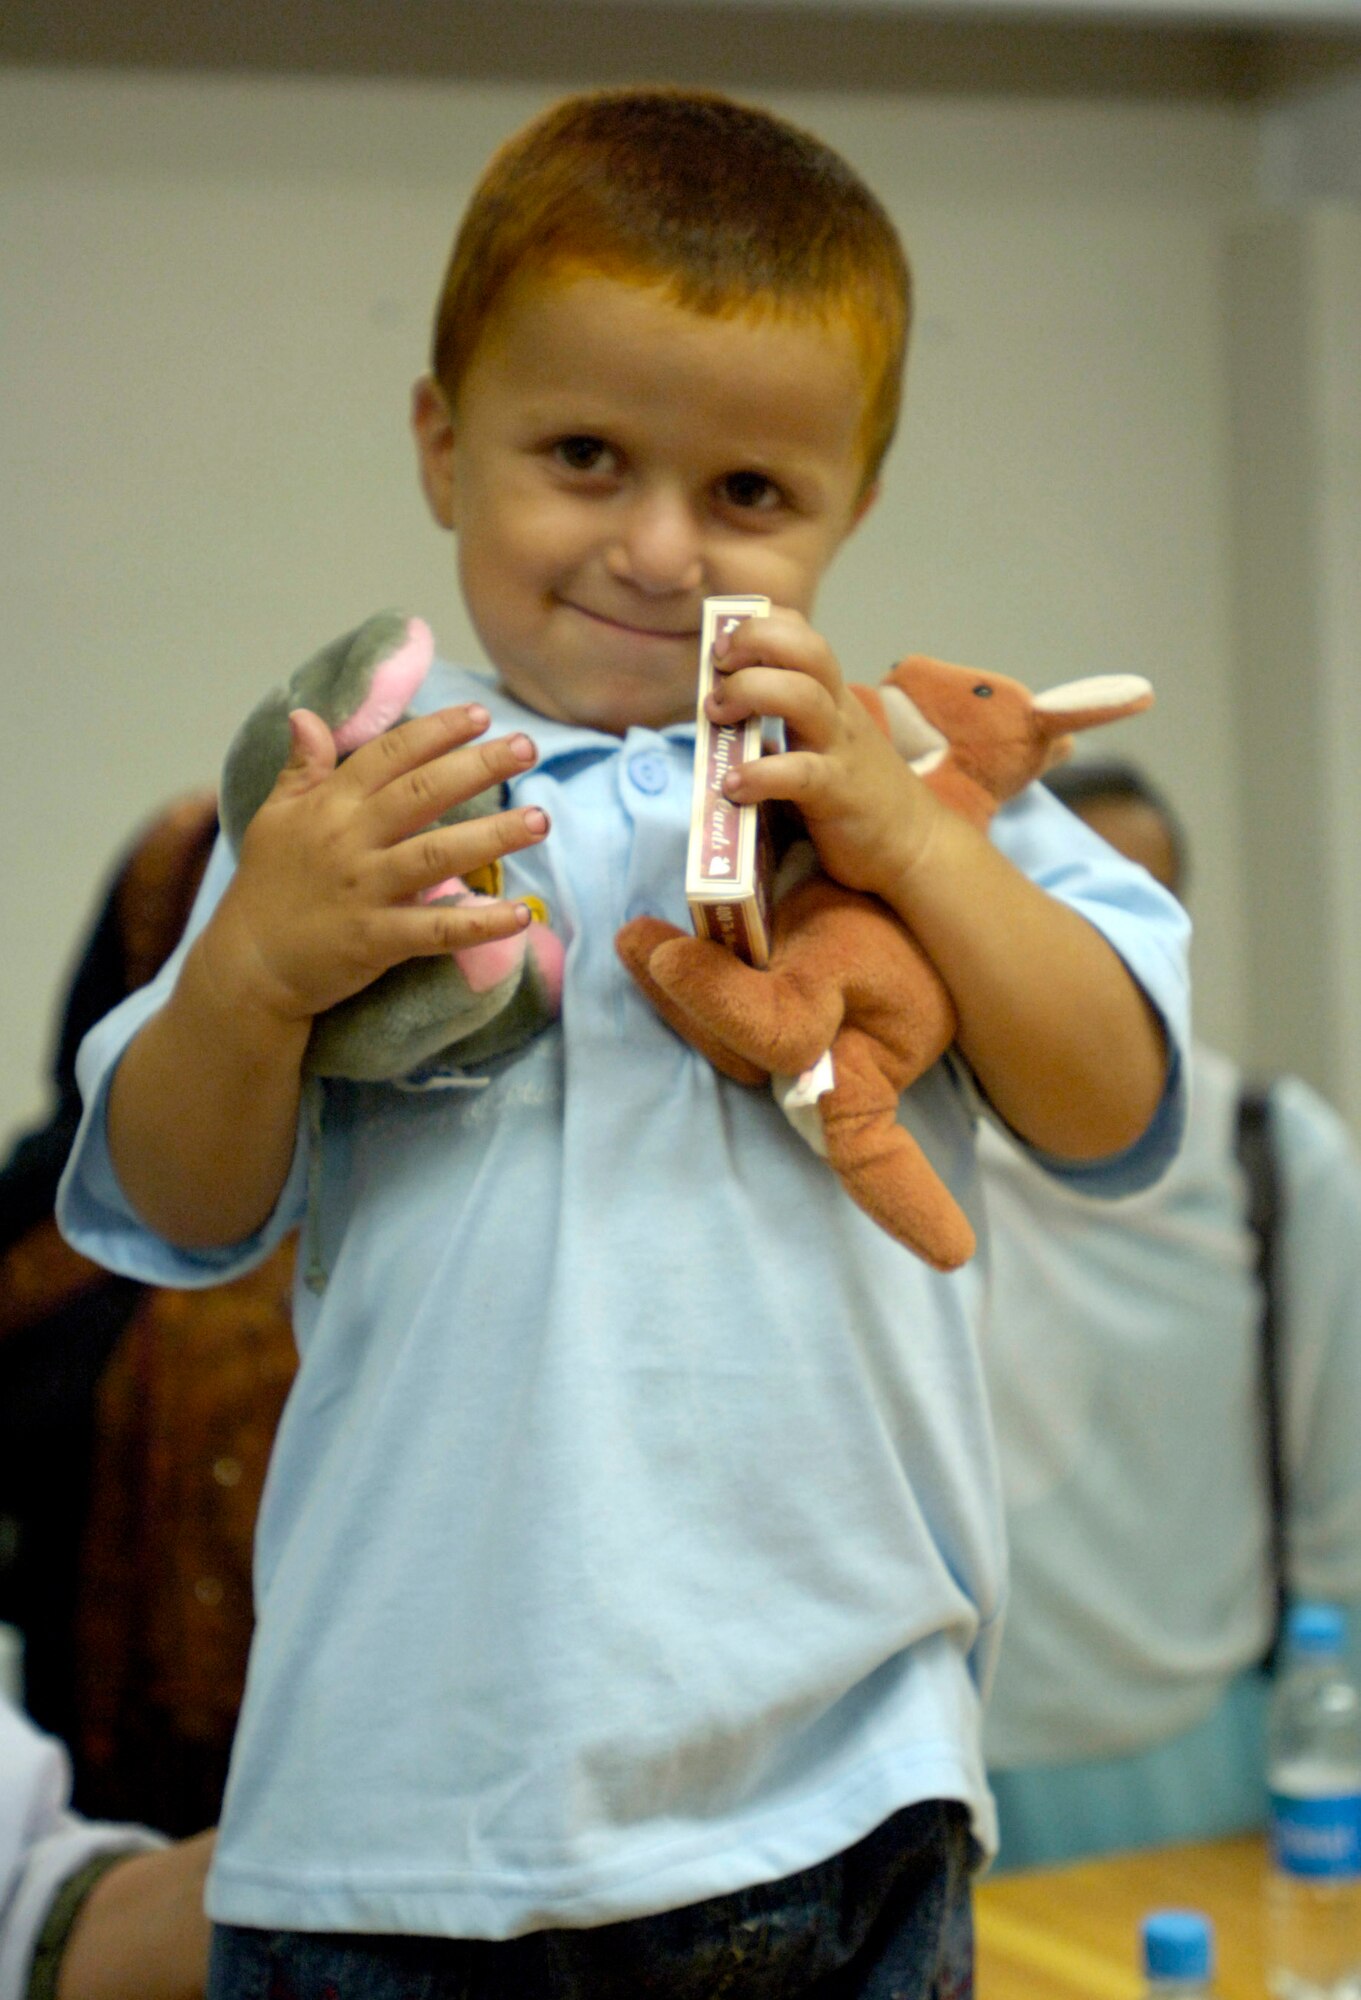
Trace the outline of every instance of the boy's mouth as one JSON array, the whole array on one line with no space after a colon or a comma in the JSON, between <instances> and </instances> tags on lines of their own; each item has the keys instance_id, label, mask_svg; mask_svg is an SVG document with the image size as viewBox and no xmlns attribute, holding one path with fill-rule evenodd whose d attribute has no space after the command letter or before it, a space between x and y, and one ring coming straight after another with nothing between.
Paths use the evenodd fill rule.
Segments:
<instances>
[{"instance_id":1,"label":"boy's mouth","mask_svg":"<svg viewBox=\"0 0 1361 2000\"><path fill-rule=\"evenodd\" d=\"M700 634L698 626L691 624L675 627L643 625L615 614L595 610L583 604L565 600L570 608L592 622L637 639L698 645Z\"/></svg>"}]
</instances>

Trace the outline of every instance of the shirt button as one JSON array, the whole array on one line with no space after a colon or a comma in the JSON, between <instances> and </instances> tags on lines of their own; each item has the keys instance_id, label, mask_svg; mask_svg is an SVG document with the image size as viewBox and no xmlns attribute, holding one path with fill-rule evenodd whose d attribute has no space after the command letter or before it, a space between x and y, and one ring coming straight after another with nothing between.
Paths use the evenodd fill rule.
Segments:
<instances>
[{"instance_id":1,"label":"shirt button","mask_svg":"<svg viewBox=\"0 0 1361 2000\"><path fill-rule=\"evenodd\" d=\"M670 772L667 758L656 752L641 752L630 758L627 769L630 780L637 790L649 796L658 796L666 790L670 781Z\"/></svg>"},{"instance_id":2,"label":"shirt button","mask_svg":"<svg viewBox=\"0 0 1361 2000\"><path fill-rule=\"evenodd\" d=\"M214 1463L212 1470L214 1481L224 1487L233 1487L240 1483L243 1469L240 1460L233 1457L225 1456L217 1459Z\"/></svg>"}]
</instances>

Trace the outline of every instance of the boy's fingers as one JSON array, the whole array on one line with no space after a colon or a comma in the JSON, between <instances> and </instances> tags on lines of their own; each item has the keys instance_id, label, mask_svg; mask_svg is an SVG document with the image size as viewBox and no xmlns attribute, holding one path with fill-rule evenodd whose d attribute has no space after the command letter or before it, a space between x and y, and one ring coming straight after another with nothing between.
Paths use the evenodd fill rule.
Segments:
<instances>
[{"instance_id":1,"label":"boy's fingers","mask_svg":"<svg viewBox=\"0 0 1361 2000\"><path fill-rule=\"evenodd\" d=\"M490 714L479 702L452 706L402 722L378 735L352 753L343 766L346 782L365 794L374 793L452 749L471 743L489 727Z\"/></svg>"},{"instance_id":2,"label":"boy's fingers","mask_svg":"<svg viewBox=\"0 0 1361 2000\"><path fill-rule=\"evenodd\" d=\"M432 828L391 848L385 858L384 886L394 902L409 900L455 876L464 877L508 854L541 842L550 829L548 815L536 805L471 819L452 826Z\"/></svg>"},{"instance_id":3,"label":"boy's fingers","mask_svg":"<svg viewBox=\"0 0 1361 2000\"><path fill-rule=\"evenodd\" d=\"M720 671L727 671L734 664L744 659L785 657L791 650L797 651L810 642L819 644L819 637L803 615L786 607L776 606L765 616L747 617L729 631L719 635L715 642L714 661Z\"/></svg>"},{"instance_id":4,"label":"boy's fingers","mask_svg":"<svg viewBox=\"0 0 1361 2000\"><path fill-rule=\"evenodd\" d=\"M330 774L338 761L333 735L322 718L304 707L289 712L290 749L278 781L288 796L309 790Z\"/></svg>"},{"instance_id":5,"label":"boy's fingers","mask_svg":"<svg viewBox=\"0 0 1361 2000\"><path fill-rule=\"evenodd\" d=\"M837 657L821 634L813 629L801 614L787 609L775 609L767 618L750 618L728 635L722 651L715 650L715 662L719 686L728 677L761 666L808 677L832 693L840 687L841 675Z\"/></svg>"},{"instance_id":6,"label":"boy's fingers","mask_svg":"<svg viewBox=\"0 0 1361 2000\"><path fill-rule=\"evenodd\" d=\"M806 674L769 666L750 666L717 684L708 704L712 721L732 724L754 714L781 719L797 742L815 750L826 750L836 737L837 711L832 695L820 682Z\"/></svg>"},{"instance_id":7,"label":"boy's fingers","mask_svg":"<svg viewBox=\"0 0 1361 2000\"><path fill-rule=\"evenodd\" d=\"M471 741L401 772L371 797L367 808L374 837L380 842L393 843L426 828L449 811L523 773L533 765L537 754L534 744L523 732L485 742Z\"/></svg>"},{"instance_id":8,"label":"boy's fingers","mask_svg":"<svg viewBox=\"0 0 1361 2000\"><path fill-rule=\"evenodd\" d=\"M769 754L740 766L729 773L723 788L726 795L743 804L757 804L776 799L787 801L807 811L816 805L825 788L825 766L821 757L805 750Z\"/></svg>"},{"instance_id":9,"label":"boy's fingers","mask_svg":"<svg viewBox=\"0 0 1361 2000\"><path fill-rule=\"evenodd\" d=\"M509 901L488 901L464 904L439 904L398 909L390 912L393 963L412 957L437 956L512 936L528 928L532 915L526 904Z\"/></svg>"}]
</instances>

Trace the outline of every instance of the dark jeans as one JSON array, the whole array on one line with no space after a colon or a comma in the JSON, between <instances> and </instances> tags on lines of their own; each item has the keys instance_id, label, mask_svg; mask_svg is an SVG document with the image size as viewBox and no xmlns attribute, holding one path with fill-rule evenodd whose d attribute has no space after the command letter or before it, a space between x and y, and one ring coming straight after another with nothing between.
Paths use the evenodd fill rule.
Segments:
<instances>
[{"instance_id":1,"label":"dark jeans","mask_svg":"<svg viewBox=\"0 0 1361 2000\"><path fill-rule=\"evenodd\" d=\"M845 1853L780 1880L658 1915L583 1929L548 1929L505 1942L270 1932L221 1926L215 1931L208 2000L797 2000L970 2000L973 1993L970 1873L973 1855L966 1811L960 1805L933 1801L904 1809Z\"/></svg>"}]
</instances>

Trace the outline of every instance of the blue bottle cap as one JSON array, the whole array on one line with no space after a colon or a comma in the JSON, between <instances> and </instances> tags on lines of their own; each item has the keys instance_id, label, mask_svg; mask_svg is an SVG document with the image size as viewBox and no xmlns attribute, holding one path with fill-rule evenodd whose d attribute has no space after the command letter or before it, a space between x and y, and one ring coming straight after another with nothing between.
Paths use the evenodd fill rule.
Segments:
<instances>
[{"instance_id":1,"label":"blue bottle cap","mask_svg":"<svg viewBox=\"0 0 1361 2000\"><path fill-rule=\"evenodd\" d=\"M1297 1651L1312 1654L1340 1652L1345 1636L1345 1621L1340 1607L1326 1603L1302 1602L1292 1606L1287 1616L1286 1631L1288 1642Z\"/></svg>"},{"instance_id":2,"label":"blue bottle cap","mask_svg":"<svg viewBox=\"0 0 1361 2000\"><path fill-rule=\"evenodd\" d=\"M1151 1979L1207 1980L1211 1971L1213 1930L1209 1919L1198 1912L1187 1910L1163 1910L1150 1913L1142 1923L1142 1942L1145 1975Z\"/></svg>"}]
</instances>

